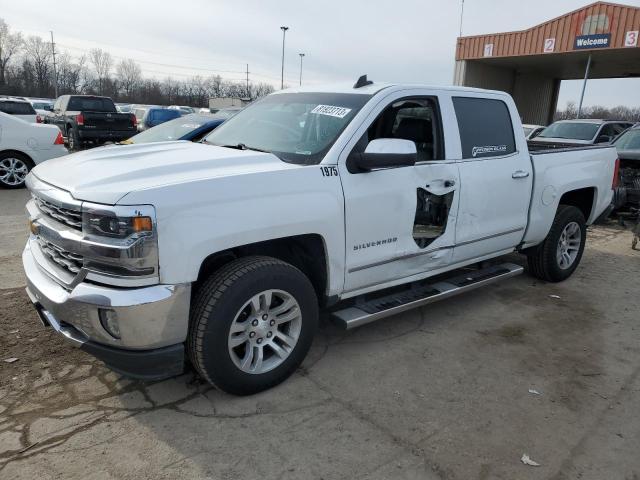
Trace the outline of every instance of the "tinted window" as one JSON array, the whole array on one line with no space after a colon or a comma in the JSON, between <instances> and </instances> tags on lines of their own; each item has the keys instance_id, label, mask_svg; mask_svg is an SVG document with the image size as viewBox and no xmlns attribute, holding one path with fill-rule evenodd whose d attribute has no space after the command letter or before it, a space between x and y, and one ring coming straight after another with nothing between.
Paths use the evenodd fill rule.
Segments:
<instances>
[{"instance_id":1,"label":"tinted window","mask_svg":"<svg viewBox=\"0 0 640 480\"><path fill-rule=\"evenodd\" d=\"M640 150L640 128L635 128L637 129L628 130L617 139L613 144L620 150Z\"/></svg>"},{"instance_id":2,"label":"tinted window","mask_svg":"<svg viewBox=\"0 0 640 480\"><path fill-rule=\"evenodd\" d=\"M463 158L481 158L507 155L516 151L512 122L507 105L503 101L490 99L463 97L454 97L453 101L459 128L461 141Z\"/></svg>"},{"instance_id":3,"label":"tinted window","mask_svg":"<svg viewBox=\"0 0 640 480\"><path fill-rule=\"evenodd\" d=\"M115 105L110 98L92 97L71 97L66 110L73 111L81 111L104 112L114 113L116 110Z\"/></svg>"},{"instance_id":4,"label":"tinted window","mask_svg":"<svg viewBox=\"0 0 640 480\"><path fill-rule=\"evenodd\" d=\"M2 101L0 104L0 111L8 114L17 115L35 115L35 111L31 104L26 102L22 102Z\"/></svg>"},{"instance_id":5,"label":"tinted window","mask_svg":"<svg viewBox=\"0 0 640 480\"><path fill-rule=\"evenodd\" d=\"M599 127L599 124L587 122L558 122L551 125L541 132L539 136L541 138L576 139L574 140L592 140L594 137Z\"/></svg>"},{"instance_id":6,"label":"tinted window","mask_svg":"<svg viewBox=\"0 0 640 480\"><path fill-rule=\"evenodd\" d=\"M175 110L163 109L156 109L154 110L150 110L149 116L149 120L153 122L165 122L176 118L180 116L180 112Z\"/></svg>"}]
</instances>

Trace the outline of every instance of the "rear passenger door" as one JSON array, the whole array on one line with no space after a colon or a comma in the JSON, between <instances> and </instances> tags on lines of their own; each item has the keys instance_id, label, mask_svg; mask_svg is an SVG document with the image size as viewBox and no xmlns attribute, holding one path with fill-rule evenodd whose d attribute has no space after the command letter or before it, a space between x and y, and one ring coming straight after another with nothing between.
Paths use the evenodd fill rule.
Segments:
<instances>
[{"instance_id":1,"label":"rear passenger door","mask_svg":"<svg viewBox=\"0 0 640 480\"><path fill-rule=\"evenodd\" d=\"M522 240L527 223L529 205L531 198L533 173L531 161L523 134L515 135L513 119L519 118L514 105L509 105L499 96L492 98L476 96L454 96L452 100L459 129L462 157L459 167L461 186L456 235L456 246L453 254L454 263L497 253L515 247ZM517 132L523 132L518 121Z\"/></svg>"}]
</instances>

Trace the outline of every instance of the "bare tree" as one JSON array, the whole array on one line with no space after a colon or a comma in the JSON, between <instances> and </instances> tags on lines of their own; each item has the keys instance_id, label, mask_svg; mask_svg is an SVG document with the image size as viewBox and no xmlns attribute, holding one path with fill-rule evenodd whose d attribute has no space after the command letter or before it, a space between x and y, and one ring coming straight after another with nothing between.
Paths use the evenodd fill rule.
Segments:
<instances>
[{"instance_id":1,"label":"bare tree","mask_svg":"<svg viewBox=\"0 0 640 480\"><path fill-rule=\"evenodd\" d=\"M126 97L130 99L132 97L134 90L138 85L142 78L142 71L139 65L133 59L128 59L120 61L116 68L116 74L121 86L125 93Z\"/></svg>"},{"instance_id":2,"label":"bare tree","mask_svg":"<svg viewBox=\"0 0 640 480\"><path fill-rule=\"evenodd\" d=\"M24 45L26 63L30 65L33 70L33 75L35 80L38 96L46 95L51 84L52 62L52 54L50 44L42 40L42 38L37 36L29 36Z\"/></svg>"},{"instance_id":3,"label":"bare tree","mask_svg":"<svg viewBox=\"0 0 640 480\"><path fill-rule=\"evenodd\" d=\"M18 53L23 44L23 40L21 32L11 33L10 28L2 18L0 18L0 87L5 85L6 82L5 75L8 63L15 54Z\"/></svg>"},{"instance_id":4,"label":"bare tree","mask_svg":"<svg viewBox=\"0 0 640 480\"><path fill-rule=\"evenodd\" d=\"M105 82L105 81L109 76L113 61L111 54L99 48L90 49L89 58L96 72L98 83L98 93L102 94Z\"/></svg>"}]
</instances>

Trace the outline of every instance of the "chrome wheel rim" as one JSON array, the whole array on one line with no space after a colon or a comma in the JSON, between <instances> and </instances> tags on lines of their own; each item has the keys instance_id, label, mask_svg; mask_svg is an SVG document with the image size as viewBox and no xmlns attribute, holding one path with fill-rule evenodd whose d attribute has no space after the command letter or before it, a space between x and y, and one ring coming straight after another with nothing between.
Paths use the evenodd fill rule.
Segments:
<instances>
[{"instance_id":1,"label":"chrome wheel rim","mask_svg":"<svg viewBox=\"0 0 640 480\"><path fill-rule=\"evenodd\" d=\"M68 136L68 145L70 150L74 150L75 148L75 143L72 132L70 132Z\"/></svg>"},{"instance_id":2,"label":"chrome wheel rim","mask_svg":"<svg viewBox=\"0 0 640 480\"><path fill-rule=\"evenodd\" d=\"M7 185L14 186L20 185L24 182L28 172L28 168L26 164L23 160L16 158L10 158L1 159L0 164L0 182L1 182Z\"/></svg>"},{"instance_id":3,"label":"chrome wheel rim","mask_svg":"<svg viewBox=\"0 0 640 480\"><path fill-rule=\"evenodd\" d=\"M579 253L581 242L581 228L577 222L571 222L566 225L561 234L558 242L557 251L557 261L560 268L564 270L570 268L574 263Z\"/></svg>"},{"instance_id":4,"label":"chrome wheel rim","mask_svg":"<svg viewBox=\"0 0 640 480\"><path fill-rule=\"evenodd\" d=\"M237 368L246 373L255 374L262 374L277 368L286 360L294 349L299 339L302 325L302 318L300 306L293 296L285 291L270 289L256 294L239 309L231 325L228 338L228 350L231 358Z\"/></svg>"}]
</instances>

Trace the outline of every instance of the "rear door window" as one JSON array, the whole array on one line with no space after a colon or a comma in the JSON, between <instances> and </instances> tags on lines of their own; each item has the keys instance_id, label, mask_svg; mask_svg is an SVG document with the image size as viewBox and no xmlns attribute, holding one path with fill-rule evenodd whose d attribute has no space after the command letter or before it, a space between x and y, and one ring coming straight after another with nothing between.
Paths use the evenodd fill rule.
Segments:
<instances>
[{"instance_id":1,"label":"rear door window","mask_svg":"<svg viewBox=\"0 0 640 480\"><path fill-rule=\"evenodd\" d=\"M515 139L512 120L506 103L500 100L468 97L454 97L453 102L459 128L462 150L462 158L484 158L508 155L516 152Z\"/></svg>"},{"instance_id":2,"label":"rear door window","mask_svg":"<svg viewBox=\"0 0 640 480\"><path fill-rule=\"evenodd\" d=\"M26 102L22 102L2 101L0 104L0 111L8 114L17 115L35 115L36 113L34 109L31 104Z\"/></svg>"}]
</instances>

